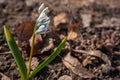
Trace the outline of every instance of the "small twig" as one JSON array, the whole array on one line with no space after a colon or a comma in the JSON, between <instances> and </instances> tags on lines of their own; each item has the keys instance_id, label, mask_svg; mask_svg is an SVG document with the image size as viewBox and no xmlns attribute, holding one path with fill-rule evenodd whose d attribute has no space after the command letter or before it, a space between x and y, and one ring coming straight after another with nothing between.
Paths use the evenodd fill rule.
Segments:
<instances>
[{"instance_id":1,"label":"small twig","mask_svg":"<svg viewBox=\"0 0 120 80\"><path fill-rule=\"evenodd\" d=\"M11 54L11 51L7 51L9 52L1 52L0 55L6 55Z\"/></svg>"},{"instance_id":2,"label":"small twig","mask_svg":"<svg viewBox=\"0 0 120 80\"><path fill-rule=\"evenodd\" d=\"M90 53L87 51L81 50L77 50L73 49L74 52L82 53L85 54L83 53L88 54Z\"/></svg>"},{"instance_id":3,"label":"small twig","mask_svg":"<svg viewBox=\"0 0 120 80\"><path fill-rule=\"evenodd\" d=\"M1 80L10 80L10 78L4 74L0 72L1 77L2 76Z\"/></svg>"}]
</instances>

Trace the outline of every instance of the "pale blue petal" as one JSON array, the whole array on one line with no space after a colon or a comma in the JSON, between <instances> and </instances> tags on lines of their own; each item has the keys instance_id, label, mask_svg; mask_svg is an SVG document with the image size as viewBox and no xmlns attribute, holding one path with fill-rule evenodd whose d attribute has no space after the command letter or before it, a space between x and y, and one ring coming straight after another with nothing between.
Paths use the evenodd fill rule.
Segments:
<instances>
[{"instance_id":1,"label":"pale blue petal","mask_svg":"<svg viewBox=\"0 0 120 80\"><path fill-rule=\"evenodd\" d=\"M48 7L45 7L41 13L40 14L44 13L47 14L49 10Z\"/></svg>"},{"instance_id":2,"label":"pale blue petal","mask_svg":"<svg viewBox=\"0 0 120 80\"><path fill-rule=\"evenodd\" d=\"M48 17L42 20L37 20L37 23L40 24L49 24L50 22L50 18Z\"/></svg>"},{"instance_id":3,"label":"pale blue petal","mask_svg":"<svg viewBox=\"0 0 120 80\"><path fill-rule=\"evenodd\" d=\"M48 17L47 16L45 13L43 13L38 17L37 22L39 21L40 22Z\"/></svg>"},{"instance_id":4,"label":"pale blue petal","mask_svg":"<svg viewBox=\"0 0 120 80\"><path fill-rule=\"evenodd\" d=\"M44 24L46 25L42 25L36 30L35 34L41 34L46 33L47 30L48 32L48 24Z\"/></svg>"}]
</instances>

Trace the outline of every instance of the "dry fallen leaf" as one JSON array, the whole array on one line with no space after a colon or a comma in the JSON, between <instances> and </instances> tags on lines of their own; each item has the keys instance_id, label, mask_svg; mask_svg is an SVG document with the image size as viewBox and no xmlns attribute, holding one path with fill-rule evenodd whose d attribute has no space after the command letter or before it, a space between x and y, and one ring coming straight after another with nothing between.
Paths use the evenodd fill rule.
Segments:
<instances>
[{"instance_id":1,"label":"dry fallen leaf","mask_svg":"<svg viewBox=\"0 0 120 80\"><path fill-rule=\"evenodd\" d=\"M91 51L93 50L89 51L79 50L73 50L73 51L81 53L90 55L91 56L99 57L101 59L109 66L111 66L111 63L109 59L106 54L105 54L98 50L95 50Z\"/></svg>"},{"instance_id":2,"label":"dry fallen leaf","mask_svg":"<svg viewBox=\"0 0 120 80\"><path fill-rule=\"evenodd\" d=\"M54 39L50 38L50 40L49 38L45 44L44 44L42 49L41 50L41 54L47 51L48 51L54 47Z\"/></svg>"},{"instance_id":3,"label":"dry fallen leaf","mask_svg":"<svg viewBox=\"0 0 120 80\"><path fill-rule=\"evenodd\" d=\"M34 22L29 21L27 22L23 22L25 23L20 24L20 26L18 26L17 31L17 38L18 38L16 42L17 42L17 46L18 45L20 50L22 51L22 55L25 57L27 52L28 54L30 50L29 40L31 37L33 33L34 25L35 27L35 22L33 21Z\"/></svg>"},{"instance_id":4,"label":"dry fallen leaf","mask_svg":"<svg viewBox=\"0 0 120 80\"><path fill-rule=\"evenodd\" d=\"M59 29L63 28L61 29L67 29L71 21L70 15L68 13L64 12L63 12L59 14L53 18L55 28Z\"/></svg>"},{"instance_id":5,"label":"dry fallen leaf","mask_svg":"<svg viewBox=\"0 0 120 80\"><path fill-rule=\"evenodd\" d=\"M43 40L41 35L39 34L35 36L34 48L33 55L35 55L39 53L39 49L43 46ZM34 37L31 37L29 41L30 47L32 44L32 38Z\"/></svg>"},{"instance_id":6,"label":"dry fallen leaf","mask_svg":"<svg viewBox=\"0 0 120 80\"><path fill-rule=\"evenodd\" d=\"M80 34L79 31L80 33L79 29L81 22L82 21L77 22L79 23L71 24L68 31L68 35L67 39L69 40L73 40Z\"/></svg>"},{"instance_id":7,"label":"dry fallen leaf","mask_svg":"<svg viewBox=\"0 0 120 80\"><path fill-rule=\"evenodd\" d=\"M95 76L91 73L87 71L87 69L83 67L81 63L75 58L70 55L70 51L64 58L63 60L62 60L65 66L69 69L75 74L83 78L91 78Z\"/></svg>"},{"instance_id":8,"label":"dry fallen leaf","mask_svg":"<svg viewBox=\"0 0 120 80\"><path fill-rule=\"evenodd\" d=\"M39 33L38 35L35 35L35 43L34 41L35 48L40 48L40 45L42 45L42 41L43 41L42 37ZM32 45L32 38L33 38L32 36L29 40L30 46Z\"/></svg>"},{"instance_id":9,"label":"dry fallen leaf","mask_svg":"<svg viewBox=\"0 0 120 80\"><path fill-rule=\"evenodd\" d=\"M35 23L36 22L24 22L26 23L22 23L17 29L17 35L19 40L22 41L28 41L32 35L34 29Z\"/></svg>"},{"instance_id":10,"label":"dry fallen leaf","mask_svg":"<svg viewBox=\"0 0 120 80\"><path fill-rule=\"evenodd\" d=\"M89 64L92 64L92 60L96 59L94 58L96 57L88 56L83 60L83 63L82 61L83 66L85 66Z\"/></svg>"}]
</instances>

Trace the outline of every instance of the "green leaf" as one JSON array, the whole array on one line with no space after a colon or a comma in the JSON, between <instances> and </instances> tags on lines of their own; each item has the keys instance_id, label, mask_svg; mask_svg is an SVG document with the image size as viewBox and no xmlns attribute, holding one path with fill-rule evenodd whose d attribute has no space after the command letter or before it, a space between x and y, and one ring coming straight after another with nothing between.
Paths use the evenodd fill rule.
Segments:
<instances>
[{"instance_id":1,"label":"green leaf","mask_svg":"<svg viewBox=\"0 0 120 80\"><path fill-rule=\"evenodd\" d=\"M27 68L26 67L24 59L23 60L22 55L18 48L18 46L17 46L15 41L12 35L8 29L4 26L4 33L8 44L9 48L11 51L13 56L16 63L21 76L21 79L24 80L26 79Z\"/></svg>"},{"instance_id":2,"label":"green leaf","mask_svg":"<svg viewBox=\"0 0 120 80\"><path fill-rule=\"evenodd\" d=\"M39 66L34 69L36 70L32 70L34 71L30 74L29 79L30 79L35 76L35 74L41 70L42 69L54 59L55 59L56 56L60 53L62 49L65 45L67 38L65 37L62 41L54 52L44 61L39 65L37 65Z\"/></svg>"}]
</instances>

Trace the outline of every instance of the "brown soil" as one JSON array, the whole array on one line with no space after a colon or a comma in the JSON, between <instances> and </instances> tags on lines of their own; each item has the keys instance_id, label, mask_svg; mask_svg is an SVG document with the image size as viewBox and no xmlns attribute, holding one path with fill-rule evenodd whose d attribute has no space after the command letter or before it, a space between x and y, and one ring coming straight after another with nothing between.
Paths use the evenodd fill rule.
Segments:
<instances>
[{"instance_id":1,"label":"brown soil","mask_svg":"<svg viewBox=\"0 0 120 80\"><path fill-rule=\"evenodd\" d=\"M120 80L120 4L119 6L120 0L13 0L15 1L7 0L0 0L0 51L0 79L2 80L3 76L5 76L9 78L7 79L14 80L20 80L20 76L18 71L14 60L10 52L6 42L3 30L3 26L6 25L12 33L17 41L18 39L17 30L18 26L25 22L34 22L37 18L38 14L37 13L38 8L41 3L45 3L45 5L49 7L50 10L49 15L51 18L51 22L50 27L54 26L53 25L53 18L60 13L64 12L68 12L72 18L72 24L76 24L77 22L81 22L79 30L80 36L73 40L68 40L68 44L69 43L71 47L71 55L80 61L81 65L84 60L84 55L80 54L77 52L72 51L73 49L78 49L86 51L91 50L98 50L105 54L109 59L111 63L111 68L108 70L102 70L101 67L102 64L105 64L103 60L101 58L97 58L91 63L84 66L83 67L89 71L97 77L87 78L83 77L75 74L69 69L64 65L62 60L64 56L69 52L65 50L62 50L61 54L55 58L52 62L40 71L33 79L34 80L58 80L61 76L65 75L69 75L72 79L73 80ZM44 42L49 42L48 41L49 39L55 41L53 41L55 45L51 48L36 56L35 57L38 61L39 63L44 59L50 55L54 48L56 48L59 43L60 43L61 39L60 40L60 35L67 36L68 31L67 27L66 29L55 30L50 32L50 34L44 35L42 35ZM86 14L88 19L89 21L90 19L90 25L88 22L88 26L87 26L82 21L83 21L82 15ZM24 57L27 62L28 58L28 54L26 57L25 54L29 52L29 48L28 47L25 53L24 52ZM42 46L47 46L47 43L45 43L46 44ZM89 14L92 17L88 17ZM22 48L23 48L24 51L24 45ZM28 43L23 43L26 44Z\"/></svg>"}]
</instances>

